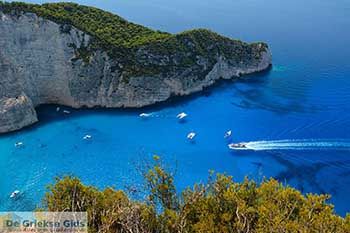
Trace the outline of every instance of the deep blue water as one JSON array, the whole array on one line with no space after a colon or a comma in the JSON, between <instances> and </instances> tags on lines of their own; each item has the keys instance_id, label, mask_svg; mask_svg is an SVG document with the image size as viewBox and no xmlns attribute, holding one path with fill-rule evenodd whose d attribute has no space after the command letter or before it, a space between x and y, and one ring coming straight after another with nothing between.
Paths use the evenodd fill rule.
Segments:
<instances>
[{"instance_id":1,"label":"deep blue water","mask_svg":"<svg viewBox=\"0 0 350 233\"><path fill-rule=\"evenodd\" d=\"M266 41L271 46L274 66L270 71L250 76L235 82L223 82L203 93L143 110L90 110L74 111L69 115L57 114L53 106L40 108L39 113L42 123L25 130L0 137L0 210L30 210L40 203L46 184L51 183L54 177L69 174L78 175L84 182L100 187L113 186L120 188L140 181L140 176L135 170L139 163L155 154L160 155L167 163L177 167L177 184L180 189L199 181L205 181L209 170L228 173L238 181L248 176L260 181L263 177L274 177L305 192L330 193L337 212L343 215L350 210L350 91L350 2L346 0L312 0L308 1L248 0L189 0L165 1L159 0L95 1L86 0L77 2L102 8L116 13L132 21L165 31L176 32L192 28L209 28L225 35L248 41ZM223 135L230 128L233 132L232 141L268 141L254 144L258 151L230 151L227 147L228 141L223 139ZM188 120L180 125L174 117L183 110L189 114ZM9 200L10 193L17 189L24 192L20 200L14 201ZM186 136L192 129L198 133L195 144L187 142ZM152 117L143 121L137 115L144 111L152 112ZM15 148L13 144L21 140L26 145L22 148ZM86 133L94 136L92 141L81 140ZM286 145L289 150L278 150ZM287 140L282 142L274 140Z\"/></svg>"}]
</instances>

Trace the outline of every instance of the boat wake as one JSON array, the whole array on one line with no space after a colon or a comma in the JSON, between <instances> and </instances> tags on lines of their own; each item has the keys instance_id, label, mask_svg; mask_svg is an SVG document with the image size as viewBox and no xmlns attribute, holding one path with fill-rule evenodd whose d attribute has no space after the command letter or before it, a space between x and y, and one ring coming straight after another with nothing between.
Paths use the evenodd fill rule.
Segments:
<instances>
[{"instance_id":1,"label":"boat wake","mask_svg":"<svg viewBox=\"0 0 350 233\"><path fill-rule=\"evenodd\" d=\"M245 143L245 148L240 149L249 150L259 151L266 150L341 150L350 151L350 139L293 139L289 140L283 140L261 141L254 141Z\"/></svg>"}]
</instances>

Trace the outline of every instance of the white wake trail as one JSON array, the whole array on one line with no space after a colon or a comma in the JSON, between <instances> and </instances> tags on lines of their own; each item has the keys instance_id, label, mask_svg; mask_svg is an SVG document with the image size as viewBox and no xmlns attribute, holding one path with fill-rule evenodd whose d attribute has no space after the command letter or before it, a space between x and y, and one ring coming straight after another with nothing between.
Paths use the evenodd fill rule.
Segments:
<instances>
[{"instance_id":1,"label":"white wake trail","mask_svg":"<svg viewBox=\"0 0 350 233\"><path fill-rule=\"evenodd\" d=\"M262 150L341 150L350 151L350 139L291 139L289 140L283 140L261 141L254 141L245 143L246 149L259 151Z\"/></svg>"}]
</instances>

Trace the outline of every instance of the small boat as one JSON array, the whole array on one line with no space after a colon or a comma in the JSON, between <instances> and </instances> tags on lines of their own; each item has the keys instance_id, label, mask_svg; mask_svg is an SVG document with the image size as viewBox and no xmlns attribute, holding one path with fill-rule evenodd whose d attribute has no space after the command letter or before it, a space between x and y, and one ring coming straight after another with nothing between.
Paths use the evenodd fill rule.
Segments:
<instances>
[{"instance_id":1,"label":"small boat","mask_svg":"<svg viewBox=\"0 0 350 233\"><path fill-rule=\"evenodd\" d=\"M89 140L92 139L92 136L90 135L86 135L82 138L85 140Z\"/></svg>"},{"instance_id":2,"label":"small boat","mask_svg":"<svg viewBox=\"0 0 350 233\"><path fill-rule=\"evenodd\" d=\"M231 137L232 133L232 131L230 130L226 132L224 136L224 138L228 138Z\"/></svg>"},{"instance_id":3,"label":"small boat","mask_svg":"<svg viewBox=\"0 0 350 233\"><path fill-rule=\"evenodd\" d=\"M151 116L151 114L147 113L141 113L139 116L142 118L146 118Z\"/></svg>"},{"instance_id":4,"label":"small boat","mask_svg":"<svg viewBox=\"0 0 350 233\"><path fill-rule=\"evenodd\" d=\"M233 150L246 149L247 149L247 144L245 143L232 143L228 145L229 148Z\"/></svg>"},{"instance_id":5,"label":"small boat","mask_svg":"<svg viewBox=\"0 0 350 233\"><path fill-rule=\"evenodd\" d=\"M60 107L57 107L56 110L56 112L59 112L60 111Z\"/></svg>"},{"instance_id":6,"label":"small boat","mask_svg":"<svg viewBox=\"0 0 350 233\"><path fill-rule=\"evenodd\" d=\"M184 112L180 113L177 115L177 117L179 120L185 119L188 115Z\"/></svg>"},{"instance_id":7,"label":"small boat","mask_svg":"<svg viewBox=\"0 0 350 233\"><path fill-rule=\"evenodd\" d=\"M15 145L15 147L20 147L24 146L24 143L22 142L16 142Z\"/></svg>"},{"instance_id":8,"label":"small boat","mask_svg":"<svg viewBox=\"0 0 350 233\"><path fill-rule=\"evenodd\" d=\"M14 199L15 198L19 196L20 192L19 190L15 190L15 191L11 193L10 198Z\"/></svg>"},{"instance_id":9,"label":"small boat","mask_svg":"<svg viewBox=\"0 0 350 233\"><path fill-rule=\"evenodd\" d=\"M66 110L63 110L63 113L68 114L70 114L70 111Z\"/></svg>"},{"instance_id":10,"label":"small boat","mask_svg":"<svg viewBox=\"0 0 350 233\"><path fill-rule=\"evenodd\" d=\"M195 138L196 134L195 132L191 132L187 135L187 139L192 140Z\"/></svg>"}]
</instances>

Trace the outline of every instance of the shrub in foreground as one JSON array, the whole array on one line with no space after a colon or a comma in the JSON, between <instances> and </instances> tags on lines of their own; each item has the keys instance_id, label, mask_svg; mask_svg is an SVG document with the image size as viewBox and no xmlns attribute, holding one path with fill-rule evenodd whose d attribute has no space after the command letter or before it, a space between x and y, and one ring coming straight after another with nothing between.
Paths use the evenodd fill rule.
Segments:
<instances>
[{"instance_id":1,"label":"shrub in foreground","mask_svg":"<svg viewBox=\"0 0 350 233\"><path fill-rule=\"evenodd\" d=\"M306 232L328 232L350 232L350 216L343 218L334 213L333 206L327 203L329 195L317 195L309 194L305 196L295 189L284 186L272 178L259 184L247 179L240 183L234 182L232 177L219 174L215 177L211 177L206 184L197 184L178 195L175 188L173 175L165 169L158 163L145 174L147 191L147 199L140 201L136 201L129 198L124 192L108 188L102 191L90 186L83 185L78 178L66 177L57 180L55 184L51 185L44 201L46 208L51 211L88 211L90 232L148 232L152 233L179 232L216 232L220 233L233 232Z\"/></svg>"}]
</instances>

